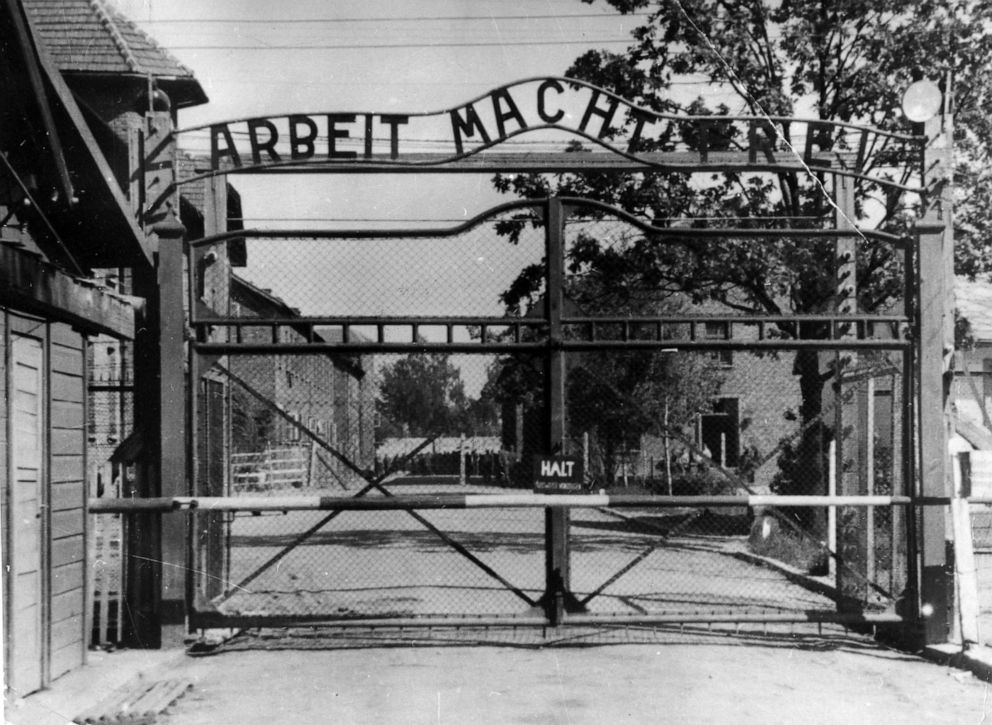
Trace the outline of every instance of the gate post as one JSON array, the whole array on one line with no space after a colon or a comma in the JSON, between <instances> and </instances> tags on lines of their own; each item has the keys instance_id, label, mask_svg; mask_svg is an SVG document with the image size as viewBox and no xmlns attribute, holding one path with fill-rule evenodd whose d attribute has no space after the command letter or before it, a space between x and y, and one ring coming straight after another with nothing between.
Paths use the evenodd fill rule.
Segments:
<instances>
[{"instance_id":1,"label":"gate post","mask_svg":"<svg viewBox=\"0 0 992 725\"><path fill-rule=\"evenodd\" d=\"M135 275L135 292L147 300L142 327L135 337L135 427L142 435L143 443L140 463L140 496L172 496L188 494L186 465L185 324L183 277L185 230L179 220L179 207L175 181L175 145L172 114L167 96L156 90L149 97L150 107L144 117L141 153L136 155L140 168L132 171L140 178L142 226L155 248L155 268ZM135 519L129 530L129 548L139 553L129 565L129 607L137 611L131 638L138 646L156 648L162 644L162 625L181 625L185 619L186 563L186 518L149 514Z\"/></svg>"},{"instance_id":2,"label":"gate post","mask_svg":"<svg viewBox=\"0 0 992 725\"><path fill-rule=\"evenodd\" d=\"M548 419L546 435L546 450L554 455L564 453L565 435L565 361L562 346L562 322L564 267L564 210L560 199L548 198L545 223L546 243L546 280L545 313L548 326L549 349L546 358L545 401ZM566 598L570 597L569 544L569 510L561 507L547 507L545 511L545 537L546 589L543 600L546 615L553 627L558 625L567 607Z\"/></svg>"},{"instance_id":3,"label":"gate post","mask_svg":"<svg viewBox=\"0 0 992 725\"><path fill-rule=\"evenodd\" d=\"M921 469L916 493L923 497L946 497L950 492L947 404L954 347L953 330L953 253L952 192L949 181L951 140L950 118L938 117L927 123L927 135L934 151L928 162L927 186L933 193L924 218L917 226L919 345L918 390L919 399L918 418ZM918 507L919 525L918 551L914 553L919 559L919 597L923 644L944 643L949 636L952 577L948 576L945 512L942 506L925 506Z\"/></svg>"}]
</instances>

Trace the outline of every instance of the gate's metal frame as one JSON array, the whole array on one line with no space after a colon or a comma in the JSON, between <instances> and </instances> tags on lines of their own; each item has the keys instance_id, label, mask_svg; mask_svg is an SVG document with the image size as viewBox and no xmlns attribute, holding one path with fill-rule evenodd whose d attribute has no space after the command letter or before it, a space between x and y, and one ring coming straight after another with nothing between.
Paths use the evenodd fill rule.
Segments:
<instances>
[{"instance_id":1,"label":"gate's metal frame","mask_svg":"<svg viewBox=\"0 0 992 725\"><path fill-rule=\"evenodd\" d=\"M622 318L565 316L564 312L564 228L567 215L583 208L611 214L658 238L692 236L700 239L731 236L755 238L768 237L849 238L865 236L904 250L906 269L913 269L913 245L903 238L877 231L843 230L672 229L652 226L621 211L596 202L575 198L550 198L543 201L520 201L501 205L464 224L444 229L289 231L235 231L190 242L194 260L206 247L235 237L343 239L382 237L409 239L458 235L505 211L536 210L544 220L546 264L545 308L543 317L401 317L305 316L282 319L234 318L206 315L191 303L190 368L196 380L201 372L200 356L213 360L226 355L253 354L342 354L385 352L540 353L545 360L548 419L544 447L549 452L562 451L565 444L565 358L568 353L592 350L694 350L749 349L896 350L909 366L914 348L909 332L914 323L908 314L760 316L713 315ZM407 513L530 605L540 605L549 624L588 621L582 615L589 600L646 556L640 556L581 601L569 590L569 509L564 500L545 507L545 593L536 602L415 511L418 501L398 500L382 485L388 473L368 482L353 498L358 499L375 490L398 503L408 503ZM781 322L826 324L829 338L768 338L764 327ZM377 501L356 503L327 500L322 504L334 510L262 566L267 568L347 508L381 507ZM243 623L242 619L199 610L191 601L192 620L199 626ZM302 425L274 407L274 411L360 474L362 470ZM719 322L730 331L726 339L707 339L696 334L705 322ZM428 342L417 338L421 326L445 327L446 341ZM453 341L455 327L474 326L483 330L477 341ZM244 328L271 329L270 342L246 341L241 333ZM734 339L733 325L753 325L759 328L758 340ZM342 328L341 342L328 342L313 331L326 325ZM408 328L409 341L385 341L384 329ZM619 338L603 339L596 334L598 325L620 325ZM484 331L495 327L512 330L510 341L492 341ZM672 339L670 324L689 322L687 339ZM353 327L377 328L375 341L350 334ZM280 343L280 329L289 327L305 340ZM679 500L683 506L712 506L713 501L695 498ZM191 386L191 411L197 411L196 386ZM251 503L234 501L239 510L254 510ZM655 621L649 616L633 616L622 621ZM861 623L872 615L856 614L848 618ZM215 332L228 329L229 334L216 335L225 341L210 341ZM900 620L895 615L878 615L880 621ZM304 620L308 618L278 617L270 621ZM653 496L641 504L659 505ZM254 578L254 574L235 587L244 586ZM256 616L249 619L255 624L266 619ZM188 289L197 289L192 275ZM810 614L792 618L807 621ZM797 331L810 326L796 323ZM909 426L903 426L904 435L910 435ZM845 619L840 613L827 619ZM673 614L657 621L671 621ZM190 264L191 275L198 265ZM653 330L650 339L643 332Z\"/></svg>"}]
</instances>

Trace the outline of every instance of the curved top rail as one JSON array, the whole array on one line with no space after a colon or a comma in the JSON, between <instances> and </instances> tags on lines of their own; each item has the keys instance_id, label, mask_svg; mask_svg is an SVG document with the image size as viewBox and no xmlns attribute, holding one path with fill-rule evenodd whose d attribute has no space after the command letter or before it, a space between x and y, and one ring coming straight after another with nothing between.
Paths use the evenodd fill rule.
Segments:
<instances>
[{"instance_id":1,"label":"curved top rail","mask_svg":"<svg viewBox=\"0 0 992 725\"><path fill-rule=\"evenodd\" d=\"M190 241L190 246L196 248L233 239L249 238L256 239L342 239L428 238L451 237L464 233L504 213L533 208L542 218L549 198L512 201L492 207L461 223L451 226L402 229L251 229L232 230ZM857 228L843 229L733 228L710 227L706 228L658 227L626 211L602 202L578 197L556 197L561 203L570 206L590 208L615 217L648 234L661 238L700 239L723 237L774 238L791 237L816 238L863 237L898 246L907 243L904 237L879 230Z\"/></svg>"},{"instance_id":2,"label":"curved top rail","mask_svg":"<svg viewBox=\"0 0 992 725\"><path fill-rule=\"evenodd\" d=\"M217 243L231 239L250 238L263 239L272 238L289 239L322 238L331 239L340 238L356 239L367 238L371 239L394 238L432 238L456 236L482 224L501 213L527 208L540 209L547 203L546 198L535 200L516 200L492 207L465 221L449 227L427 227L411 229L279 229L266 230L262 229L232 230L190 241L191 248Z\"/></svg>"},{"instance_id":3,"label":"curved top rail","mask_svg":"<svg viewBox=\"0 0 992 725\"><path fill-rule=\"evenodd\" d=\"M867 238L896 245L900 245L906 242L906 237L879 230L856 227L852 229L806 229L760 228L680 227L658 227L624 210L596 200L579 197L557 197L564 205L588 207L616 217L636 227L647 234L663 236L703 237L726 236L790 236L831 237L850 236ZM741 218L728 218L727 221L740 221Z\"/></svg>"}]
</instances>

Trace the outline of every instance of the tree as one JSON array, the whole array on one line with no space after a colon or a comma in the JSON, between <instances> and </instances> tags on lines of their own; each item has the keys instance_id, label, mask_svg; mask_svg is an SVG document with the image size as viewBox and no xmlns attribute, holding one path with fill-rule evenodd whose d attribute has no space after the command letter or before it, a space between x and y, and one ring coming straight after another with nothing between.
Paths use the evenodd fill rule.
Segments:
<instances>
[{"instance_id":1,"label":"tree","mask_svg":"<svg viewBox=\"0 0 992 725\"><path fill-rule=\"evenodd\" d=\"M639 446L642 434L651 433L665 438L691 424L699 414L710 410L722 377L715 361L697 355L659 351L603 351L568 355L565 387L566 429L572 454L580 447L584 436L588 434L593 465L604 477L606 486L612 484L622 455ZM676 312L681 303L662 290L637 283L642 271L632 261L624 239L615 239L613 245L601 245L600 238L584 231L579 233L574 248L585 252L573 252L564 288L567 305L583 316L615 316L634 317ZM523 405L524 410L540 414L543 409L543 378L538 361L532 357L502 357L483 393L499 401ZM528 285L516 285L503 293L503 301L511 311L537 303Z\"/></svg>"},{"instance_id":2,"label":"tree","mask_svg":"<svg viewBox=\"0 0 992 725\"><path fill-rule=\"evenodd\" d=\"M459 369L451 363L448 354L413 353L384 368L381 373L379 393L376 403L381 422L379 431L380 437L404 435L423 436L447 433L463 432L466 418L467 402Z\"/></svg>"},{"instance_id":3,"label":"tree","mask_svg":"<svg viewBox=\"0 0 992 725\"><path fill-rule=\"evenodd\" d=\"M702 84L724 88L726 97L716 112L756 115L789 115L810 107L819 119L859 123L896 131L913 130L900 111L901 93L912 81L927 75L951 90L949 100L955 112L957 211L956 267L960 273L975 275L992 273L992 227L989 223L992 125L985 105L992 89L992 8L975 0L786 0L782 2L755 0L605 0L623 13L647 10L645 22L632 32L633 42L626 52L589 51L576 60L566 75L598 85L653 111L711 112L701 99L682 105L669 95L674 82L691 75L702 76ZM834 246L787 239L757 247L730 239L662 245L647 237L625 248L622 263L642 272L636 283L678 291L695 302L713 301L743 313L800 314L829 310L836 290L832 274ZM624 176L586 175L496 177L496 189L532 199L554 194L596 198L663 225L674 217L821 217L827 208L818 180L796 174L721 174L701 184L684 174L643 173ZM804 465L822 475L823 438L833 433L821 420L823 387L833 375L815 352L798 352L794 360L801 391L800 422L805 438L796 448L804 453ZM890 249L863 241L859 247L858 308L864 312L883 310L900 296L900 259ZM895 231L905 228L905 200L868 181L857 182L859 222ZM915 172L883 145L869 160L898 182ZM595 243L572 249L572 264L618 263L601 255ZM644 138L640 150L663 150L666 139ZM803 337L826 336L826 329L803 329ZM868 219L869 200L882 211ZM783 324L784 336L797 332ZM788 140L790 128L779 129Z\"/></svg>"}]
</instances>

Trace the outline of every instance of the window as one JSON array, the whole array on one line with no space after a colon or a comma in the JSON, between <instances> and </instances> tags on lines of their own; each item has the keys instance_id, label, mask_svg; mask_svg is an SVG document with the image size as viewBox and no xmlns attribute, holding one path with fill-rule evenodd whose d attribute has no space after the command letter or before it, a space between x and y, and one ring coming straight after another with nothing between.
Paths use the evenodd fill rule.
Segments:
<instances>
[{"instance_id":1,"label":"window","mask_svg":"<svg viewBox=\"0 0 992 725\"><path fill-rule=\"evenodd\" d=\"M289 430L288 439L293 442L298 442L301 437L300 429L296 426L288 423ZM288 414L291 419L296 422L300 422L300 415L298 411L290 410Z\"/></svg>"},{"instance_id":2,"label":"window","mask_svg":"<svg viewBox=\"0 0 992 725\"><path fill-rule=\"evenodd\" d=\"M730 340L730 324L727 322L713 321L715 322L705 322L704 333L704 339L709 340ZM733 351L728 349L715 350L710 353L710 357L724 367L730 367L733 363Z\"/></svg>"},{"instance_id":3,"label":"window","mask_svg":"<svg viewBox=\"0 0 992 725\"><path fill-rule=\"evenodd\" d=\"M727 468L735 468L739 465L740 451L740 436L739 399L727 397L714 401L713 412L700 415L698 444L708 451L708 455L717 463Z\"/></svg>"}]
</instances>

